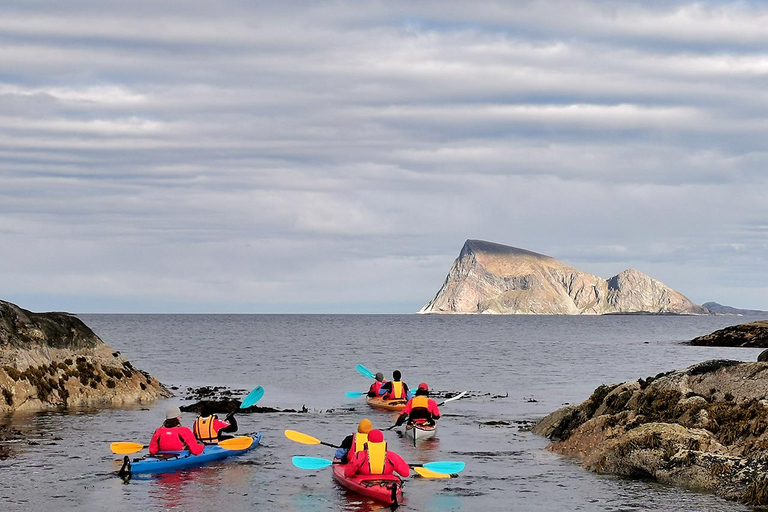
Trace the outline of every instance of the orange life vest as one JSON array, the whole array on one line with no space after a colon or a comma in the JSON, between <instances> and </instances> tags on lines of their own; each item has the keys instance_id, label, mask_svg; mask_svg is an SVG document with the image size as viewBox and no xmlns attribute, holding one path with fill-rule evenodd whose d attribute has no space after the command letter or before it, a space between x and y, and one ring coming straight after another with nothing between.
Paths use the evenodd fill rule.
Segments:
<instances>
[{"instance_id":1,"label":"orange life vest","mask_svg":"<svg viewBox=\"0 0 768 512\"><path fill-rule=\"evenodd\" d=\"M385 441L374 443L368 441L365 446L367 451L370 474L375 475L380 475L384 473L387 452L386 443Z\"/></svg>"},{"instance_id":2,"label":"orange life vest","mask_svg":"<svg viewBox=\"0 0 768 512\"><path fill-rule=\"evenodd\" d=\"M429 409L429 400L427 396L421 395L417 395L412 399L411 404L411 409L420 408Z\"/></svg>"},{"instance_id":3,"label":"orange life vest","mask_svg":"<svg viewBox=\"0 0 768 512\"><path fill-rule=\"evenodd\" d=\"M353 441L354 453L355 453L365 450L365 443L367 442L368 434L366 433L362 433L356 432L353 436Z\"/></svg>"},{"instance_id":4,"label":"orange life vest","mask_svg":"<svg viewBox=\"0 0 768 512\"><path fill-rule=\"evenodd\" d=\"M390 397L388 399L392 400L395 399L400 399L404 398L403 385L402 381L392 381L391 383L392 385Z\"/></svg>"},{"instance_id":5,"label":"orange life vest","mask_svg":"<svg viewBox=\"0 0 768 512\"><path fill-rule=\"evenodd\" d=\"M217 418L216 414L206 417L198 417L193 426L194 435L200 442L208 444L218 444L218 430L214 427L214 423Z\"/></svg>"}]
</instances>

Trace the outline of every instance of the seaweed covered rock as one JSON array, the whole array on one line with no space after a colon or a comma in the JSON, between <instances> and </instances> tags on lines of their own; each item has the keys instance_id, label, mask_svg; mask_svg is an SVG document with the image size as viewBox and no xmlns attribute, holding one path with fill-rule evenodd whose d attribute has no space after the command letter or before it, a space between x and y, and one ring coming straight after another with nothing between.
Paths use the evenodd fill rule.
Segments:
<instances>
[{"instance_id":1,"label":"seaweed covered rock","mask_svg":"<svg viewBox=\"0 0 768 512\"><path fill-rule=\"evenodd\" d=\"M66 313L33 313L8 302L0 300L0 399L0 412L24 410L32 411L74 406L118 405L124 403L150 401L172 395L160 382L147 373L133 367L131 363L112 349L78 318Z\"/></svg>"},{"instance_id":2,"label":"seaweed covered rock","mask_svg":"<svg viewBox=\"0 0 768 512\"><path fill-rule=\"evenodd\" d=\"M598 387L590 398L578 406L568 406L552 413L534 426L533 431L554 441L549 450L579 460L585 468L596 472L655 479L661 482L713 493L725 498L753 505L768 505L768 481L763 478L768 468L768 364L714 360L691 366L687 369L614 385Z\"/></svg>"},{"instance_id":3,"label":"seaweed covered rock","mask_svg":"<svg viewBox=\"0 0 768 512\"><path fill-rule=\"evenodd\" d=\"M703 346L741 347L756 348L768 348L768 320L757 321L728 327L716 331L710 334L698 337L691 340L691 345Z\"/></svg>"}]
</instances>

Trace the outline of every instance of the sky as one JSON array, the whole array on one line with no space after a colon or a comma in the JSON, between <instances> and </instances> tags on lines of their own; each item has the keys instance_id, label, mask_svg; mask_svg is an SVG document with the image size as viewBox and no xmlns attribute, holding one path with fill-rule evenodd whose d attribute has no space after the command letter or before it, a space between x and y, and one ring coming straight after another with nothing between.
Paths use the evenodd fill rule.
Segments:
<instances>
[{"instance_id":1,"label":"sky","mask_svg":"<svg viewBox=\"0 0 768 512\"><path fill-rule=\"evenodd\" d=\"M480 239L546 254L581 270L607 278L635 267L699 303L711 301L742 308L768 309L768 5L760 2L503 1L131 1L5 1L0 22L0 298L30 310L92 313L413 313L434 297L466 239Z\"/></svg>"}]
</instances>

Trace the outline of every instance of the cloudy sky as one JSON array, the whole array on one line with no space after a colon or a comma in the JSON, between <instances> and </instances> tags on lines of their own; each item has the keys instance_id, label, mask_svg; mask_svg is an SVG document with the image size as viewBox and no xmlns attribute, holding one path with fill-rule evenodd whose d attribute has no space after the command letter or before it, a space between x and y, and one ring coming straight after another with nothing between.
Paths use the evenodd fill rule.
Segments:
<instances>
[{"instance_id":1,"label":"cloudy sky","mask_svg":"<svg viewBox=\"0 0 768 512\"><path fill-rule=\"evenodd\" d=\"M434 296L466 239L482 239L543 253L606 278L632 266L702 303L710 300L739 307L768 310L768 8L762 2L458 1L164 1L44 1L4 2L0 31L0 298L35 311L59 310L77 312L412 313Z\"/></svg>"}]
</instances>

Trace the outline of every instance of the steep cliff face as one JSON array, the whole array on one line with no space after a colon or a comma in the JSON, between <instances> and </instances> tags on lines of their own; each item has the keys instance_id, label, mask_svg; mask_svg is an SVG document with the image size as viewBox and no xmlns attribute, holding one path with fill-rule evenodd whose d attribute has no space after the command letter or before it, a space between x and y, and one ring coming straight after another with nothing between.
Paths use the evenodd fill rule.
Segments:
<instances>
[{"instance_id":1,"label":"steep cliff face","mask_svg":"<svg viewBox=\"0 0 768 512\"><path fill-rule=\"evenodd\" d=\"M544 314L591 314L647 312L654 313L707 314L707 310L693 303L682 295L638 271L630 269L608 280L578 270L548 256L521 249L478 240L467 240L459 256L455 261L443 285L433 300L423 307L418 313Z\"/></svg>"},{"instance_id":2,"label":"steep cliff face","mask_svg":"<svg viewBox=\"0 0 768 512\"><path fill-rule=\"evenodd\" d=\"M0 412L23 410L43 410L71 406L94 405L115 405L131 402L144 402L171 395L163 385L147 373L133 367L131 363L108 346L79 319L66 313L33 313L8 302L0 301Z\"/></svg>"}]
</instances>

